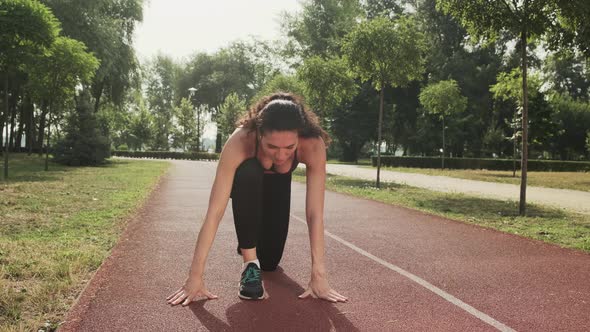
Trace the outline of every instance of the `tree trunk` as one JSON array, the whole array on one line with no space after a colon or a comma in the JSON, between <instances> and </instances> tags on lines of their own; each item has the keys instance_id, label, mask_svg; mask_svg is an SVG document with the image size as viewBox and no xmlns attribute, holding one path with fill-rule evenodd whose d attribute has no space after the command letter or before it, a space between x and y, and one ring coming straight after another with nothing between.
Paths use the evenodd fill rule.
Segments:
<instances>
[{"instance_id":1,"label":"tree trunk","mask_svg":"<svg viewBox=\"0 0 590 332\"><path fill-rule=\"evenodd\" d=\"M11 151L16 152L15 139L15 130L16 110L16 104L17 104L16 100L16 96L13 96L12 111L10 117L10 133L9 146L11 150Z\"/></svg>"},{"instance_id":2,"label":"tree trunk","mask_svg":"<svg viewBox=\"0 0 590 332\"><path fill-rule=\"evenodd\" d=\"M218 105L215 109L215 114L214 118L217 124L217 128L216 143L215 151L216 153L220 153L222 148L222 139L221 132L222 132L219 119L218 117L220 116L219 110L219 106Z\"/></svg>"},{"instance_id":3,"label":"tree trunk","mask_svg":"<svg viewBox=\"0 0 590 332\"><path fill-rule=\"evenodd\" d=\"M514 126L513 133L513 177L516 177L516 167L517 149L517 128L518 127Z\"/></svg>"},{"instance_id":4,"label":"tree trunk","mask_svg":"<svg viewBox=\"0 0 590 332\"><path fill-rule=\"evenodd\" d=\"M200 122L201 116L201 110L199 106L197 109L197 152L200 152L201 150L201 126Z\"/></svg>"},{"instance_id":5,"label":"tree trunk","mask_svg":"<svg viewBox=\"0 0 590 332\"><path fill-rule=\"evenodd\" d=\"M9 78L8 80L9 73L9 69L4 72L6 73L5 80L5 113L4 117L5 119L6 133L4 139L5 137L4 154L4 174L3 178L6 182L8 179L8 124L8 113L9 111L8 98Z\"/></svg>"},{"instance_id":6,"label":"tree trunk","mask_svg":"<svg viewBox=\"0 0 590 332\"><path fill-rule=\"evenodd\" d=\"M51 130L50 132L51 120L51 116L50 114L48 119L47 126L47 139L46 150L45 167L45 171L48 171L49 150L50 142L50 138Z\"/></svg>"},{"instance_id":7,"label":"tree trunk","mask_svg":"<svg viewBox=\"0 0 590 332\"><path fill-rule=\"evenodd\" d=\"M216 145L215 152L220 154L222 146L221 143L222 143L221 130L220 125L217 125Z\"/></svg>"},{"instance_id":8,"label":"tree trunk","mask_svg":"<svg viewBox=\"0 0 590 332\"><path fill-rule=\"evenodd\" d=\"M528 0L525 0L524 5L524 27L521 33L522 53L522 73L523 101L522 124L523 131L522 134L522 141L521 174L520 202L519 209L520 216L526 215L526 197L527 175L528 151L528 98L527 75L527 23L526 18L528 14Z\"/></svg>"},{"instance_id":9,"label":"tree trunk","mask_svg":"<svg viewBox=\"0 0 590 332\"><path fill-rule=\"evenodd\" d=\"M35 133L34 112L34 106L31 104L29 109L27 111L27 139L28 155L32 155L35 142L34 137Z\"/></svg>"},{"instance_id":10,"label":"tree trunk","mask_svg":"<svg viewBox=\"0 0 590 332\"><path fill-rule=\"evenodd\" d=\"M39 126L38 139L37 137L38 149L38 153L41 158L43 151L43 145L46 122L47 108L44 104L44 106L42 112L40 116Z\"/></svg>"},{"instance_id":11,"label":"tree trunk","mask_svg":"<svg viewBox=\"0 0 590 332\"><path fill-rule=\"evenodd\" d=\"M376 188L380 188L380 178L381 158L381 154L380 150L381 145L382 129L383 108L384 90L384 85L383 82L381 87L380 94L380 105L379 112L378 131L377 154L377 171Z\"/></svg>"},{"instance_id":12,"label":"tree trunk","mask_svg":"<svg viewBox=\"0 0 590 332\"><path fill-rule=\"evenodd\" d=\"M23 102L21 105L20 110L20 114L17 132L15 140L15 145L19 152L21 152L22 140L22 136L23 138L25 124L26 114L27 100L26 98L23 98Z\"/></svg>"},{"instance_id":13,"label":"tree trunk","mask_svg":"<svg viewBox=\"0 0 590 332\"><path fill-rule=\"evenodd\" d=\"M103 81L102 81L95 86L93 88L93 94L95 98L94 111L94 113L97 113L99 109L101 97L104 89L104 78Z\"/></svg>"},{"instance_id":14,"label":"tree trunk","mask_svg":"<svg viewBox=\"0 0 590 332\"><path fill-rule=\"evenodd\" d=\"M342 149L342 154L341 161L352 162L358 162L358 150L359 150L357 142L353 140L349 143L343 141L339 141L339 143Z\"/></svg>"},{"instance_id":15,"label":"tree trunk","mask_svg":"<svg viewBox=\"0 0 590 332\"><path fill-rule=\"evenodd\" d=\"M444 115L442 118L442 155L441 153L442 159L442 170L444 170L445 166L444 162L445 160L445 151L446 153L445 144L445 124Z\"/></svg>"}]
</instances>

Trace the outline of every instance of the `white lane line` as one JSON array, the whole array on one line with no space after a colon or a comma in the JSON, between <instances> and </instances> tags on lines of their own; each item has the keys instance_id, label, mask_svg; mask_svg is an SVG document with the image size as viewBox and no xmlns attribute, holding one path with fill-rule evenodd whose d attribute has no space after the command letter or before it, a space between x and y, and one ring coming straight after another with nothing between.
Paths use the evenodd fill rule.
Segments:
<instances>
[{"instance_id":1,"label":"white lane line","mask_svg":"<svg viewBox=\"0 0 590 332\"><path fill-rule=\"evenodd\" d=\"M483 321L501 331L509 331L514 332L515 330L498 321L464 302L421 278L397 266L375 256L368 252L325 230L325 235L326 235L366 257L371 259L392 270L406 277L443 298L444 299ZM291 216L297 220L307 225L306 221L298 217L291 213Z\"/></svg>"}]
</instances>

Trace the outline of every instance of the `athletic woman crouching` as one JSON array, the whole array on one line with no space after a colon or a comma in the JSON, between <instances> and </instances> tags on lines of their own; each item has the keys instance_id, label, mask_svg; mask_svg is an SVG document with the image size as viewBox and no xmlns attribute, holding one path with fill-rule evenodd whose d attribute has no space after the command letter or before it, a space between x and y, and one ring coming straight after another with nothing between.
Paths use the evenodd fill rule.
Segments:
<instances>
[{"instance_id":1,"label":"athletic woman crouching","mask_svg":"<svg viewBox=\"0 0 590 332\"><path fill-rule=\"evenodd\" d=\"M306 214L309 233L312 263L310 282L300 298L311 296L334 302L344 302L348 299L329 287L325 263L323 214L325 185L326 145L330 143L327 133L319 126L317 117L302 105L301 99L292 94L278 93L261 99L240 122L239 126L229 138L221 153L205 219L199 233L189 275L183 286L167 298L169 304L179 304L186 305L203 295L210 299L218 298L206 289L203 278L206 259L230 197L232 201L234 220L238 241L238 251L243 257L243 266L238 295L244 299L261 299L265 297L261 271L275 271L282 256L288 230L290 210L291 174L299 162L306 165L307 186L306 191Z\"/></svg>"}]
</instances>

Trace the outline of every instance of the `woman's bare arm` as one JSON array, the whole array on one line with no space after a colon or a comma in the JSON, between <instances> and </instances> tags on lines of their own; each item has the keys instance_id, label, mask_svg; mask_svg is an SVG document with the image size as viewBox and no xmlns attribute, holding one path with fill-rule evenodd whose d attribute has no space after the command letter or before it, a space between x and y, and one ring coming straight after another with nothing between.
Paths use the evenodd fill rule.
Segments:
<instances>
[{"instance_id":1,"label":"woman's bare arm","mask_svg":"<svg viewBox=\"0 0 590 332\"><path fill-rule=\"evenodd\" d=\"M174 305L180 303L186 305L200 295L204 295L210 298L216 298L216 296L207 291L204 286L203 277L207 257L215 237L220 222L224 214L231 192L235 172L240 163L245 159L244 151L241 138L245 134L237 129L228 140L223 149L218 164L215 179L211 191L207 212L198 236L189 275L184 286L168 297L168 302Z\"/></svg>"},{"instance_id":2,"label":"woman's bare arm","mask_svg":"<svg viewBox=\"0 0 590 332\"><path fill-rule=\"evenodd\" d=\"M324 246L324 223L323 219L324 205L324 199L326 172L326 148L322 139L313 139L307 147L305 152L306 156L306 218L308 225L311 249L312 267L312 274L318 274L325 275Z\"/></svg>"},{"instance_id":3,"label":"woman's bare arm","mask_svg":"<svg viewBox=\"0 0 590 332\"><path fill-rule=\"evenodd\" d=\"M228 140L221 153L216 172L216 174L211 191L207 212L198 237L190 272L190 276L203 276L204 269L207 256L216 234L220 221L223 216L228 203L236 170L239 165L245 158L240 139L241 134L236 131Z\"/></svg>"},{"instance_id":4,"label":"woman's bare arm","mask_svg":"<svg viewBox=\"0 0 590 332\"><path fill-rule=\"evenodd\" d=\"M323 221L326 172L326 146L322 139L318 138L309 141L306 148L304 161L306 165L306 218L308 226L310 242L312 265L311 279L307 290L298 297L303 298L311 296L334 302L344 302L348 300L330 287L328 283L324 251L325 247L324 234L324 219Z\"/></svg>"}]
</instances>

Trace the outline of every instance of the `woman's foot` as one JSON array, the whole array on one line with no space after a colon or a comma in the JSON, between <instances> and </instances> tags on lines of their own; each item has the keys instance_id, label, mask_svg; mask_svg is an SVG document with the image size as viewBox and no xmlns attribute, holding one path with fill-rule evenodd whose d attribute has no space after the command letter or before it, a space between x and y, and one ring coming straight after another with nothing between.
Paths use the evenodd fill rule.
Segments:
<instances>
[{"instance_id":1,"label":"woman's foot","mask_svg":"<svg viewBox=\"0 0 590 332\"><path fill-rule=\"evenodd\" d=\"M261 271L258 265L254 262L249 262L244 270L243 270L239 287L239 297L243 299L252 300L258 300L264 298L264 289L261 275Z\"/></svg>"}]
</instances>

